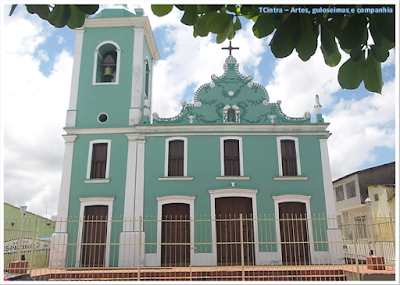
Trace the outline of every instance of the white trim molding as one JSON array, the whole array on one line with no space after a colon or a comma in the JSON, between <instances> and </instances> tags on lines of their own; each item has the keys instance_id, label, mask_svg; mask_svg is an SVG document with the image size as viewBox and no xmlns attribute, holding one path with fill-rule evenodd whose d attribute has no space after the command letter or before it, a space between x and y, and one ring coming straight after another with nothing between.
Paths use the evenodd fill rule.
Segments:
<instances>
[{"instance_id":1,"label":"white trim molding","mask_svg":"<svg viewBox=\"0 0 400 285\"><path fill-rule=\"evenodd\" d=\"M282 160L281 143L282 140L290 140L294 141L295 145L296 162L297 170L297 176L301 176L301 172L300 155L298 138L297 137L289 136L278 136L277 139L277 146L278 160L279 172L279 176L283 176Z\"/></svg>"},{"instance_id":2,"label":"white trim molding","mask_svg":"<svg viewBox=\"0 0 400 285\"><path fill-rule=\"evenodd\" d=\"M89 146L88 159L87 167L86 180L91 180L91 168L92 164L93 146L95 144L106 143L107 145L107 157L106 166L105 179L109 179L110 162L111 148L111 140L105 139L96 139L98 140L93 140L89 142Z\"/></svg>"},{"instance_id":3,"label":"white trim molding","mask_svg":"<svg viewBox=\"0 0 400 285\"><path fill-rule=\"evenodd\" d=\"M273 179L277 181L295 181L295 180L299 181L303 181L308 180L308 177L304 176L280 176L278 177L274 177Z\"/></svg>"},{"instance_id":4,"label":"white trim molding","mask_svg":"<svg viewBox=\"0 0 400 285\"><path fill-rule=\"evenodd\" d=\"M92 85L118 85L119 83L120 70L121 54L121 50L119 46L116 42L108 40L104 41L97 45L96 49L94 51L93 75L92 80ZM115 50L117 53L117 59L115 73L115 81L113 82L97 82L98 59L100 57L101 57L99 49L106 44L110 44L114 46L116 48Z\"/></svg>"},{"instance_id":5,"label":"white trim molding","mask_svg":"<svg viewBox=\"0 0 400 285\"><path fill-rule=\"evenodd\" d=\"M246 176L247 177L243 176L224 176L218 177L218 176L214 178L217 180L250 180L250 177Z\"/></svg>"},{"instance_id":6,"label":"white trim molding","mask_svg":"<svg viewBox=\"0 0 400 285\"><path fill-rule=\"evenodd\" d=\"M79 223L77 245L76 252L75 267L80 267L80 255L82 243L83 231L83 225L85 209L86 206L91 206L100 205L108 207L107 222L106 245L104 261L104 266L109 267L110 252L111 232L112 220L113 206L113 202L116 197L79 197L80 205L80 210L79 221L83 221Z\"/></svg>"},{"instance_id":7,"label":"white trim molding","mask_svg":"<svg viewBox=\"0 0 400 285\"><path fill-rule=\"evenodd\" d=\"M161 181L191 181L195 178L193 177L159 177L158 180Z\"/></svg>"},{"instance_id":8,"label":"white trim molding","mask_svg":"<svg viewBox=\"0 0 400 285\"><path fill-rule=\"evenodd\" d=\"M223 188L225 189L208 190L210 195L211 205L211 218L212 222L211 226L212 240L212 246L214 255L212 262L214 263L209 265L217 265L217 254L216 225L215 200L216 198L233 197L243 197L252 199L252 207L254 242L255 264L258 264L260 259L258 231L257 208L257 196L258 190L254 189L238 188Z\"/></svg>"},{"instance_id":9,"label":"white trim molding","mask_svg":"<svg viewBox=\"0 0 400 285\"><path fill-rule=\"evenodd\" d=\"M310 247L311 261L312 265L315 260L316 260L314 247L313 228L312 224L311 215L310 200L312 196L309 196L297 194L286 194L288 195L273 196L275 212L276 241L280 244L281 238L279 219L279 204L287 202L295 202L304 203L306 206L307 223L308 231L308 240ZM280 259L280 264L282 264L282 251L280 246L278 246L278 256Z\"/></svg>"},{"instance_id":10,"label":"white trim molding","mask_svg":"<svg viewBox=\"0 0 400 285\"><path fill-rule=\"evenodd\" d=\"M189 205L190 221L190 244L191 242L190 251L190 263L193 264L194 254L194 201L197 196L174 195L169 195L167 196L161 196L156 198L158 202L157 223L157 242L158 264L161 265L161 247L162 225L162 206L166 204L178 203L187 204Z\"/></svg>"},{"instance_id":11,"label":"white trim molding","mask_svg":"<svg viewBox=\"0 0 400 285\"><path fill-rule=\"evenodd\" d=\"M187 159L188 145L187 138L185 137L170 137L165 140L165 158L164 173L164 177L171 177L169 176L168 176L169 156L169 142L172 141L179 140L183 141L184 145L184 158L183 173L183 177L187 177Z\"/></svg>"},{"instance_id":12,"label":"white trim molding","mask_svg":"<svg viewBox=\"0 0 400 285\"><path fill-rule=\"evenodd\" d=\"M225 137L220 137L220 152L221 172L221 177L225 177L223 176L230 177L225 175L224 160L224 141L227 140L238 140L239 142L239 156L240 162L239 160L240 166L240 175L238 176L244 176L243 156L243 150L242 137L236 136L223 136Z\"/></svg>"}]
</instances>

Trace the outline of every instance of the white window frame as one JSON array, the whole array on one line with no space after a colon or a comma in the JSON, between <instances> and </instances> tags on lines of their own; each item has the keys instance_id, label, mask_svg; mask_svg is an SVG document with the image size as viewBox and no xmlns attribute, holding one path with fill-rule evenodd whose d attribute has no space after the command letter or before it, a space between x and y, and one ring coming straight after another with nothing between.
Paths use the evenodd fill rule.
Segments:
<instances>
[{"instance_id":1,"label":"white window frame","mask_svg":"<svg viewBox=\"0 0 400 285\"><path fill-rule=\"evenodd\" d=\"M312 216L311 215L310 200L312 196L309 196L297 194L286 194L288 195L273 196L275 212L276 241L280 244L281 238L280 226L279 219L279 204L286 202L297 202L304 203L306 206L307 219L308 233L308 241L310 245L311 265L315 259L314 240L313 235ZM277 250L278 248L278 255L280 259L280 264L282 264L282 257L281 246L278 245Z\"/></svg>"},{"instance_id":2,"label":"white window frame","mask_svg":"<svg viewBox=\"0 0 400 285\"><path fill-rule=\"evenodd\" d=\"M237 105L229 106L231 105L226 105L223 109L223 122L226 123L240 123L240 110ZM232 109L235 111L235 122L228 122L228 117L227 119L228 113L228 112L231 108Z\"/></svg>"},{"instance_id":3,"label":"white window frame","mask_svg":"<svg viewBox=\"0 0 400 285\"><path fill-rule=\"evenodd\" d=\"M78 231L78 235L76 252L75 267L80 267L80 255L82 244L83 231L84 211L86 206L96 206L94 205L108 206L107 223L106 246L104 260L104 267L109 267L110 252L111 234L112 219L113 207L113 202L115 199L115 197L87 197L83 198L79 198L80 204L80 210Z\"/></svg>"},{"instance_id":4,"label":"white window frame","mask_svg":"<svg viewBox=\"0 0 400 285\"><path fill-rule=\"evenodd\" d=\"M239 149L240 169L240 175L238 176L244 176L243 156L243 150L242 141L242 137L232 136L229 136L225 137L220 137L220 152L221 172L221 177L236 177L234 176L227 176L225 175L224 162L224 141L227 140L238 140L239 142Z\"/></svg>"},{"instance_id":5,"label":"white window frame","mask_svg":"<svg viewBox=\"0 0 400 285\"><path fill-rule=\"evenodd\" d=\"M87 170L86 179L91 181L92 180L100 180L109 179L110 162L111 146L111 140L103 139L99 139L97 140L93 140L89 142L89 150L88 157ZM95 144L99 144L102 143L107 143L107 156L106 167L105 178L91 178L92 154L93 156L93 145Z\"/></svg>"},{"instance_id":6,"label":"white window frame","mask_svg":"<svg viewBox=\"0 0 400 285\"><path fill-rule=\"evenodd\" d=\"M169 142L171 141L178 140L182 140L184 143L184 157L183 176L181 177L187 177L187 147L188 149L187 142L187 138L185 137L170 137L165 140L165 162L164 173L164 177L171 177L173 176L168 176L169 156Z\"/></svg>"},{"instance_id":7,"label":"white window frame","mask_svg":"<svg viewBox=\"0 0 400 285\"><path fill-rule=\"evenodd\" d=\"M108 40L104 41L97 45L96 49L94 51L94 59L93 72L92 85L118 85L119 83L120 68L121 56L121 50L119 46L116 42ZM111 44L115 46L116 48L117 56L115 81L113 82L96 82L99 53L99 49L104 45L106 45L107 44Z\"/></svg>"},{"instance_id":8,"label":"white window frame","mask_svg":"<svg viewBox=\"0 0 400 285\"><path fill-rule=\"evenodd\" d=\"M161 264L161 247L162 225L162 206L166 204L179 203L188 204L190 208L190 215L189 219L190 223L190 244L191 242L190 251L190 259L191 265L194 257L195 250L194 245L194 201L197 196L175 195L170 195L166 196L156 197L158 204L158 210L157 215L158 219L157 226L157 251L159 260L159 264Z\"/></svg>"},{"instance_id":9,"label":"white window frame","mask_svg":"<svg viewBox=\"0 0 400 285\"><path fill-rule=\"evenodd\" d=\"M301 172L300 155L298 138L297 137L287 136L280 136L282 137L277 137L277 148L278 158L279 172L279 176L283 176L282 160L281 143L282 140L290 140L294 141L295 145L296 162L297 170L297 176L301 176Z\"/></svg>"}]
</instances>

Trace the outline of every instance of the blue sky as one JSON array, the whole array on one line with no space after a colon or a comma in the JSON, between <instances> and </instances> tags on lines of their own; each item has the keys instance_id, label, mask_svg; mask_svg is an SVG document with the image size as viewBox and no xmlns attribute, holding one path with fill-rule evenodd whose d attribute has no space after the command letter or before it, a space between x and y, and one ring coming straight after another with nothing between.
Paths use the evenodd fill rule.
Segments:
<instances>
[{"instance_id":1,"label":"blue sky","mask_svg":"<svg viewBox=\"0 0 400 285\"><path fill-rule=\"evenodd\" d=\"M67 28L57 29L33 15L28 14L24 6L20 5L11 18L7 16L11 4L4 4L2 8L2 22L1 87L4 160L4 201L17 206L24 204L28 205L28 211L49 216L56 214L63 158L64 144L62 137L70 92L75 33ZM396 52L392 50L388 59L383 66L384 85L382 94L376 94L366 91L362 83L357 90L342 90L337 81L337 67L331 68L325 65L319 48L314 56L307 62L302 62L295 51L289 57L277 60L272 54L268 45L270 38L256 39L251 32L251 22L242 22L243 28L232 41L232 45L241 48L232 52L239 62L242 75L252 74L255 82L259 83L267 89L271 103L282 99L282 109L288 116L299 117L308 111L314 116L314 96L319 93L324 119L330 123L329 130L333 133L328 142L333 180L358 170L394 161L396 146L396 118L398 119L398 74ZM192 102L197 87L210 81L211 74L222 75L222 65L229 52L220 49L228 45L228 40L218 46L213 36L193 39L192 28L179 24L180 12L174 10L170 15L160 18L153 15L149 4L140 3L150 21L160 55L154 69L153 110L163 117L174 116L180 111L181 101ZM342 63L348 58L342 54ZM129 4L130 9L138 4Z\"/></svg>"}]
</instances>

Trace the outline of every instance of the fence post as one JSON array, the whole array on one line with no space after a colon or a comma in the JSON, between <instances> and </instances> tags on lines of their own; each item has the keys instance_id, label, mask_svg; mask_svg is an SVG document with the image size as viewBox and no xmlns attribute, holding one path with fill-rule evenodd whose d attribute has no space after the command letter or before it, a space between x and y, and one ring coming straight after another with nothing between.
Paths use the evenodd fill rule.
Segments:
<instances>
[{"instance_id":1,"label":"fence post","mask_svg":"<svg viewBox=\"0 0 400 285\"><path fill-rule=\"evenodd\" d=\"M354 219L350 219L352 228L352 233L353 243L355 251L355 258L357 273L357 281L360 281L360 275L358 259L358 253L357 249L356 236L357 232L355 230L354 223Z\"/></svg>"},{"instance_id":2,"label":"fence post","mask_svg":"<svg viewBox=\"0 0 400 285\"><path fill-rule=\"evenodd\" d=\"M35 223L33 234L32 242L31 255L29 269L29 274L33 275L32 274L32 268L34 261L35 263L36 247L36 240L37 222L37 218L36 216Z\"/></svg>"},{"instance_id":3,"label":"fence post","mask_svg":"<svg viewBox=\"0 0 400 285\"><path fill-rule=\"evenodd\" d=\"M240 222L240 234L241 252L241 257L242 275L242 281L245 281L245 277L244 260L244 252L243 235L243 222L242 215L240 212L239 216Z\"/></svg>"},{"instance_id":4,"label":"fence post","mask_svg":"<svg viewBox=\"0 0 400 285\"><path fill-rule=\"evenodd\" d=\"M139 216L139 236L138 241L139 245L138 260L138 281L140 281L140 277L141 263L141 240L142 224L142 216Z\"/></svg>"},{"instance_id":5,"label":"fence post","mask_svg":"<svg viewBox=\"0 0 400 285\"><path fill-rule=\"evenodd\" d=\"M392 235L392 239L394 248L394 253L395 251L395 243L396 245L395 238L395 231L393 225L394 224L391 212L389 212L389 221Z\"/></svg>"}]
</instances>

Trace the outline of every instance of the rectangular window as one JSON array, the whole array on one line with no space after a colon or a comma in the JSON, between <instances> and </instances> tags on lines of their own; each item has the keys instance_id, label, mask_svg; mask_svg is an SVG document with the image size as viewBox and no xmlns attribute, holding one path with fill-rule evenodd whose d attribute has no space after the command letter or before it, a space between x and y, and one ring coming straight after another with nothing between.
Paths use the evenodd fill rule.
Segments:
<instances>
[{"instance_id":1,"label":"rectangular window","mask_svg":"<svg viewBox=\"0 0 400 285\"><path fill-rule=\"evenodd\" d=\"M354 197L356 197L355 181L352 181L346 184L347 199Z\"/></svg>"},{"instance_id":2,"label":"rectangular window","mask_svg":"<svg viewBox=\"0 0 400 285\"><path fill-rule=\"evenodd\" d=\"M240 158L239 149L239 141L237 140L224 140L224 164L225 176L240 176L240 161L239 156Z\"/></svg>"},{"instance_id":3,"label":"rectangular window","mask_svg":"<svg viewBox=\"0 0 400 285\"><path fill-rule=\"evenodd\" d=\"M344 196L343 185L340 186L335 188L336 196L336 201L338 202L344 200Z\"/></svg>"},{"instance_id":4,"label":"rectangular window","mask_svg":"<svg viewBox=\"0 0 400 285\"><path fill-rule=\"evenodd\" d=\"M281 140L281 148L282 162L282 166L283 176L297 176L297 169L296 165L297 163L296 159L295 142L292 140Z\"/></svg>"},{"instance_id":5,"label":"rectangular window","mask_svg":"<svg viewBox=\"0 0 400 285\"><path fill-rule=\"evenodd\" d=\"M356 237L360 239L363 239L369 237L367 236L366 221L366 216L362 216L360 217L355 217L355 222L357 234Z\"/></svg>"},{"instance_id":6,"label":"rectangular window","mask_svg":"<svg viewBox=\"0 0 400 285\"><path fill-rule=\"evenodd\" d=\"M96 144L93 144L92 162L91 173L91 177L89 178L106 178L106 172L107 152L107 143L100 143Z\"/></svg>"},{"instance_id":7,"label":"rectangular window","mask_svg":"<svg viewBox=\"0 0 400 285\"><path fill-rule=\"evenodd\" d=\"M374 199L375 201L379 201L379 195L378 194L374 194Z\"/></svg>"},{"instance_id":8,"label":"rectangular window","mask_svg":"<svg viewBox=\"0 0 400 285\"><path fill-rule=\"evenodd\" d=\"M168 176L184 176L184 141L180 140L172 140L174 141L169 141L169 147L168 166Z\"/></svg>"}]
</instances>

